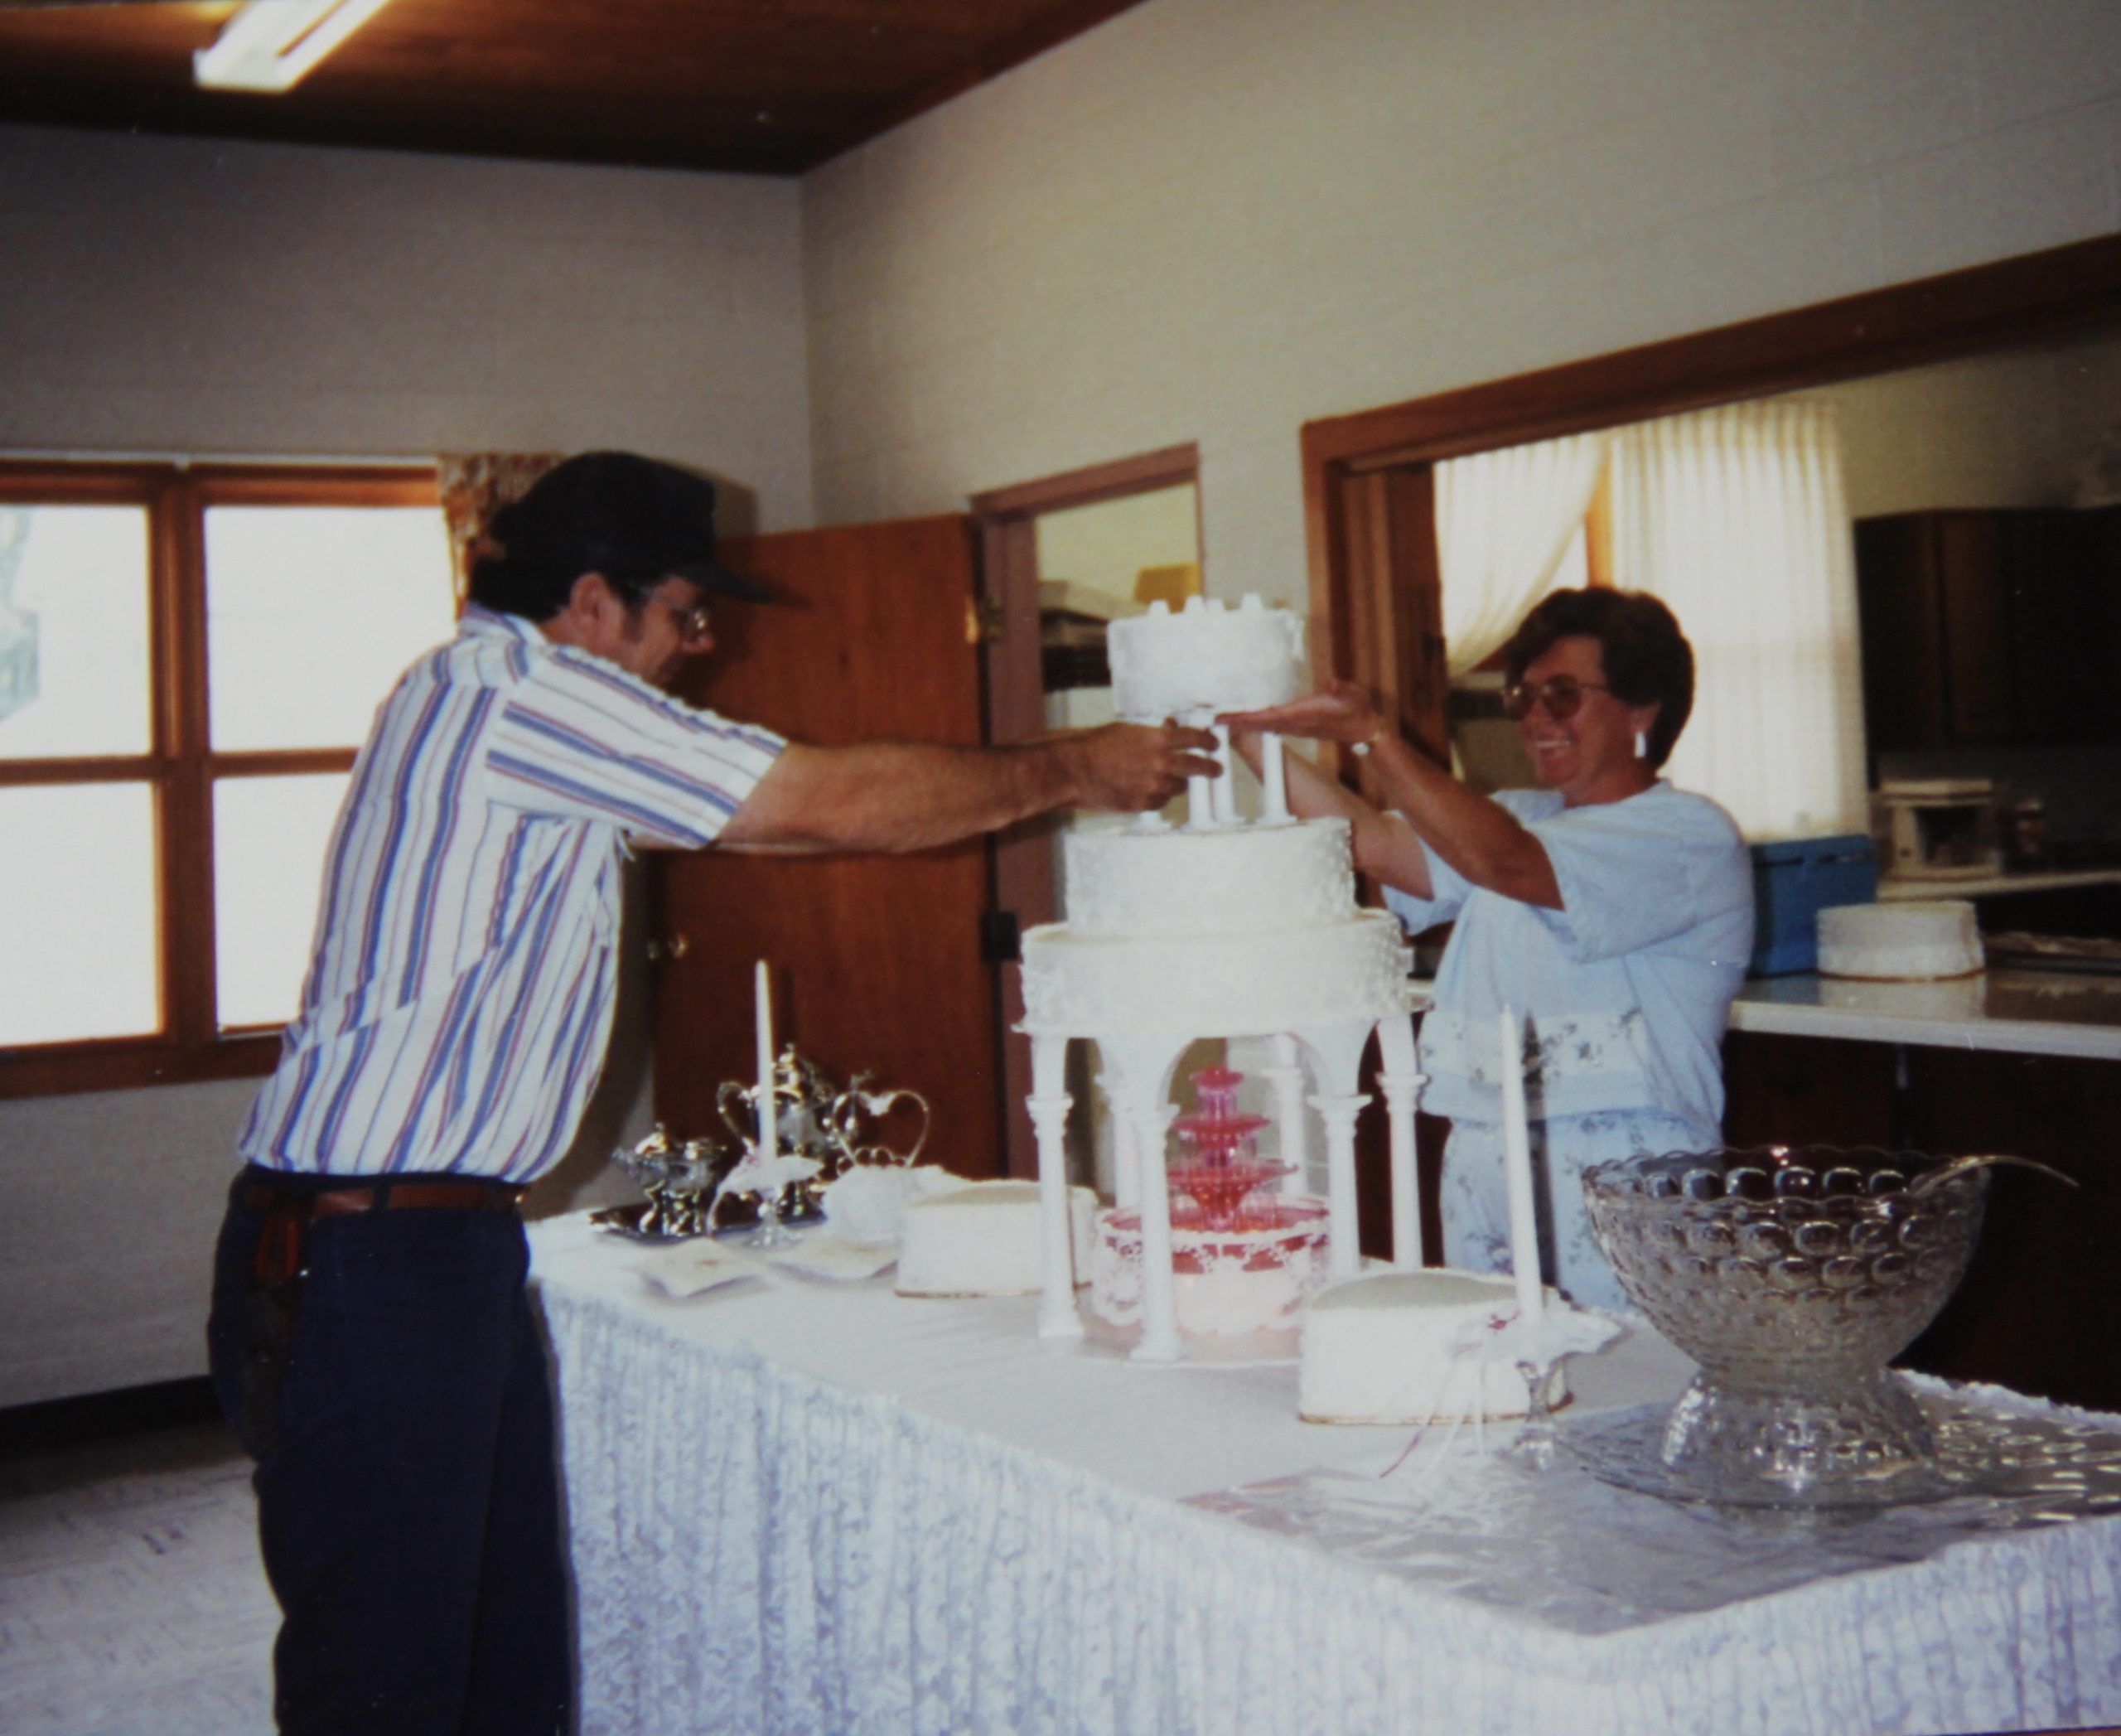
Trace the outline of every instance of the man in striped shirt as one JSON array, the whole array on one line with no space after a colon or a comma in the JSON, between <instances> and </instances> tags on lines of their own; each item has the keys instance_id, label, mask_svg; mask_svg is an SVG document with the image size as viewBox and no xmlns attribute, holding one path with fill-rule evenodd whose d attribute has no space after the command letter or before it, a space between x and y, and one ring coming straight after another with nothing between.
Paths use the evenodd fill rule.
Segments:
<instances>
[{"instance_id":1,"label":"man in striped shirt","mask_svg":"<svg viewBox=\"0 0 2121 1736\"><path fill-rule=\"evenodd\" d=\"M614 1003L621 861L631 844L791 850L921 849L1065 805L1147 810L1214 769L1205 731L1119 725L997 750L903 742L818 749L681 704L661 689L688 658L712 648L708 598L766 595L715 560L711 484L630 453L590 453L561 465L495 520L457 636L408 669L377 714L328 852L315 955L280 1060L239 1135L240 1172L220 1240L210 1343L221 1400L256 1458L262 1553L285 1617L274 1659L283 1731L550 1733L568 1725L570 1647L545 1358L523 1289L528 1260L515 1201L570 1145L602 1061Z\"/></svg>"}]
</instances>

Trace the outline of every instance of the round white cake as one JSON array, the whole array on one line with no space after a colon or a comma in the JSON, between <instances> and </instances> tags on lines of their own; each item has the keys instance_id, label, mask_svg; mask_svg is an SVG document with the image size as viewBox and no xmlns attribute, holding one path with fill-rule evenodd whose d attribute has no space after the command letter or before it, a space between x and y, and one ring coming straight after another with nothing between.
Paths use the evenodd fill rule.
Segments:
<instances>
[{"instance_id":1,"label":"round white cake","mask_svg":"<svg viewBox=\"0 0 2121 1736\"><path fill-rule=\"evenodd\" d=\"M1333 1020L1381 1018L1411 1008L1410 949L1396 916L1360 908L1355 898L1346 821L1333 818L1279 827L1239 827L1220 831L1094 832L1071 834L1066 841L1070 921L1029 929L1021 941L1026 1031L1034 1034L1271 1035Z\"/></svg>"},{"instance_id":2,"label":"round white cake","mask_svg":"<svg viewBox=\"0 0 2121 1736\"><path fill-rule=\"evenodd\" d=\"M901 1228L895 1291L904 1296L949 1297L1023 1294L1038 1292L1042 1284L1042 1250L1036 1183L1023 1181L981 1181L913 1201L906 1209ZM1075 1267L1079 1284L1089 1265L1095 1194L1086 1187L1069 1189Z\"/></svg>"},{"instance_id":3,"label":"round white cake","mask_svg":"<svg viewBox=\"0 0 2121 1736\"><path fill-rule=\"evenodd\" d=\"M1899 902L1830 907L1818 913L1818 970L1823 976L1887 980L1924 980L1964 976L1983 970L1983 957L1974 904L1964 900Z\"/></svg>"},{"instance_id":4,"label":"round white cake","mask_svg":"<svg viewBox=\"0 0 2121 1736\"><path fill-rule=\"evenodd\" d=\"M1520 1417L1529 1409L1527 1384L1507 1356L1484 1352L1483 1342L1517 1313L1514 1283L1510 1278L1441 1269L1369 1274L1330 1284L1311 1298L1304 1310L1300 1349L1298 1412L1307 1422L1418 1425L1462 1419ZM1566 1382L1558 1367L1549 1379L1546 1397L1550 1408L1567 1400Z\"/></svg>"},{"instance_id":5,"label":"round white cake","mask_svg":"<svg viewBox=\"0 0 2121 1736\"><path fill-rule=\"evenodd\" d=\"M1292 610L1263 606L1257 594L1247 594L1234 610L1217 601L1195 596L1176 614L1163 602L1153 602L1143 615L1113 620L1107 629L1107 650L1117 713L1123 719L1152 723L1190 713L1256 709L1286 703L1302 692L1304 674L1302 621Z\"/></svg>"}]
</instances>

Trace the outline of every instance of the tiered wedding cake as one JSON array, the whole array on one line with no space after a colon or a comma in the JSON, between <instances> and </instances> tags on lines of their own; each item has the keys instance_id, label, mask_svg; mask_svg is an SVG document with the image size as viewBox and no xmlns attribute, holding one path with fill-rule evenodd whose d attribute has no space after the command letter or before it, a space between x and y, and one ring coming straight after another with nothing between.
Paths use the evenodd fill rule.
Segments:
<instances>
[{"instance_id":1,"label":"tiered wedding cake","mask_svg":"<svg viewBox=\"0 0 2121 1736\"><path fill-rule=\"evenodd\" d=\"M1172 1032L1187 1035L1283 1032L1324 1021L1408 1012L1410 951L1397 917L1357 905L1346 821L1291 819L1279 781L1279 742L1268 740L1265 811L1255 824L1238 820L1233 773L1190 794L1187 823L1176 829L1152 816L1129 829L1076 829L1063 839L1068 921L1033 927L1022 937L1026 1031L1072 1034ZM1209 726L1216 713L1267 708L1296 697L1302 682L1302 626L1292 612L1248 598L1234 611L1196 598L1180 614L1158 603L1146 615L1113 621L1109 641L1116 708L1123 718L1152 722L1172 717Z\"/></svg>"},{"instance_id":2,"label":"tiered wedding cake","mask_svg":"<svg viewBox=\"0 0 2121 1736\"><path fill-rule=\"evenodd\" d=\"M1100 1228L1100 1313L1141 1321L1140 1356L1162 1360L1179 1354L1179 1327L1195 1336L1269 1318L1287 1325L1317 1266L1345 1276L1356 1270L1352 1141L1362 1049L1375 1031L1383 1042L1393 1116L1396 1230L1412 1206L1413 1058L1409 947L1396 918L1357 905L1346 821L1294 820L1287 805L1279 740L1263 740L1262 812L1240 817L1227 732L1220 729L1224 773L1191 785L1182 825L1145 815L1131 827L1077 830L1064 842L1067 921L1032 928L1022 936L1023 1029L1034 1038L1033 1114L1051 1206L1042 1333L1078 1334L1060 1204L1065 1113L1061 1054L1071 1037L1097 1042L1118 1137L1118 1206ZM1266 708L1295 698L1305 684L1301 621L1249 597L1235 609L1197 598L1176 613L1162 606L1110 626L1109 647L1118 713L1129 720L1212 726L1218 713ZM1181 1051L1196 1037L1274 1037L1283 1189L1274 1224L1210 1224L1171 1211L1163 1163L1172 1075ZM1299 1208L1305 1102L1303 1060L1327 1126L1329 1199ZM1230 1250L1254 1231L1289 1245L1252 1276Z\"/></svg>"}]
</instances>

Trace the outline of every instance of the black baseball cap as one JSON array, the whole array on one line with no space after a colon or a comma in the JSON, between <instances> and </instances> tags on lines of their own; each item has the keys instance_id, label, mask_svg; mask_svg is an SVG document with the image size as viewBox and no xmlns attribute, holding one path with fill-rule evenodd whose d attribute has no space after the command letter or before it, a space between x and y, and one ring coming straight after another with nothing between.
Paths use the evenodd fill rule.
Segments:
<instances>
[{"instance_id":1,"label":"black baseball cap","mask_svg":"<svg viewBox=\"0 0 2121 1736\"><path fill-rule=\"evenodd\" d=\"M673 465L626 452L602 451L568 458L540 477L524 496L495 516L490 534L512 556L575 574L597 571L610 575L670 575L687 579L710 592L756 602L772 601L772 592L721 564L716 557L715 486L709 480Z\"/></svg>"}]
</instances>

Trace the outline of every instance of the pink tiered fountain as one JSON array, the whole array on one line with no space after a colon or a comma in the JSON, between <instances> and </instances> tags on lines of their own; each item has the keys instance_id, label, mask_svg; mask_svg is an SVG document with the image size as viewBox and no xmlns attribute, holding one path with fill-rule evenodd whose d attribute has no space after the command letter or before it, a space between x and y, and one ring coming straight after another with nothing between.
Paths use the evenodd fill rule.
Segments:
<instances>
[{"instance_id":1,"label":"pink tiered fountain","mask_svg":"<svg viewBox=\"0 0 2121 1736\"><path fill-rule=\"evenodd\" d=\"M1328 1202L1315 1197L1268 1191L1267 1185L1289 1173L1290 1165L1259 1158L1255 1139L1268 1118L1240 1112L1236 1100L1243 1074L1215 1066L1193 1074L1196 1109L1175 1122L1181 1158L1168 1169L1175 1298L1178 1328L1196 1352L1252 1358L1293 1356L1302 1302L1327 1276ZM1099 1319L1113 1327L1138 1327L1144 1308L1143 1240L1140 1211L1127 1208L1102 1214L1091 1269L1092 1308Z\"/></svg>"},{"instance_id":2,"label":"pink tiered fountain","mask_svg":"<svg viewBox=\"0 0 2121 1736\"><path fill-rule=\"evenodd\" d=\"M1167 1169L1171 1190L1191 1197L1195 1210L1189 1214L1182 1206L1174 1215L1174 1223L1184 1218L1213 1231L1237 1230L1249 1196L1259 1187L1287 1173L1290 1166L1258 1158L1255 1136L1268 1123L1266 1116L1239 1113L1236 1104L1243 1075L1225 1067L1211 1067L1192 1074L1196 1106L1195 1112L1179 1117L1174 1124L1184 1160Z\"/></svg>"}]
</instances>

